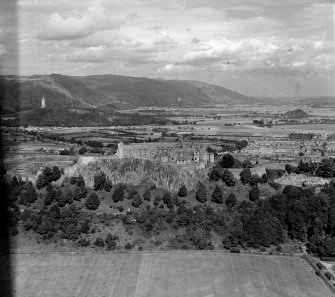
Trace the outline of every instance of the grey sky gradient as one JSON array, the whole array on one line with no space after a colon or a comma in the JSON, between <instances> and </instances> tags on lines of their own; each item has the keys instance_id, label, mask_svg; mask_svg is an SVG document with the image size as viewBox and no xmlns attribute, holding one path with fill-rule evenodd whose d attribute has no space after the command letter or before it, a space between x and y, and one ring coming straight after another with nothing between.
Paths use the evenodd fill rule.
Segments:
<instances>
[{"instance_id":1,"label":"grey sky gradient","mask_svg":"<svg viewBox=\"0 0 335 297\"><path fill-rule=\"evenodd\" d=\"M334 1L322 1L300 0L281 1L275 0L168 0L103 0L99 1L83 0L18 0L16 7L17 15L13 14L15 7L1 3L0 54L2 73L25 75L59 73L71 75L114 74L135 76L158 77L169 79L192 79L220 85L251 95L270 96L290 96L335 95L334 78ZM13 49L17 46L17 54Z\"/></svg>"}]
</instances>

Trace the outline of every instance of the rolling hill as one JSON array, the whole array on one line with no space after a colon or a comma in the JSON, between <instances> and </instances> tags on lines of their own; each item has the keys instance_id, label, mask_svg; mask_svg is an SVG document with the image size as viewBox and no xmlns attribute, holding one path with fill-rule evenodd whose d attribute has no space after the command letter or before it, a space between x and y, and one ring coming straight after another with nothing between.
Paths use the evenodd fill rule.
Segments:
<instances>
[{"instance_id":1,"label":"rolling hill","mask_svg":"<svg viewBox=\"0 0 335 297\"><path fill-rule=\"evenodd\" d=\"M163 107L186 106L207 106L211 104L238 103L254 102L255 98L245 96L237 92L218 86L195 81L152 79L141 77L136 77L109 75L75 76L67 76L59 74L53 74L49 75L38 75L21 77L15 76L0 76L0 87L3 91L4 98L1 103L2 110L21 111L35 109L40 107L42 97L45 97L47 107L90 108L109 106L115 106L115 108L126 108L144 106L159 106Z\"/></svg>"},{"instance_id":2,"label":"rolling hill","mask_svg":"<svg viewBox=\"0 0 335 297\"><path fill-rule=\"evenodd\" d=\"M296 109L296 110L286 112L284 115L284 118L289 119L300 119L309 117L309 114L308 114L304 111L300 109Z\"/></svg>"}]
</instances>

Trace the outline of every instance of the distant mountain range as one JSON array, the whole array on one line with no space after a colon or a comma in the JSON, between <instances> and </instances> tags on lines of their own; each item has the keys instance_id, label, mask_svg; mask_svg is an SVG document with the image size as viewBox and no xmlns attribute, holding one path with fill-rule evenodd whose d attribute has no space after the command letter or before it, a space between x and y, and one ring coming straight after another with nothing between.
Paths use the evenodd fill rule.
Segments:
<instances>
[{"instance_id":1,"label":"distant mountain range","mask_svg":"<svg viewBox=\"0 0 335 297\"><path fill-rule=\"evenodd\" d=\"M256 98L246 96L234 91L218 86L196 81L170 80L142 78L136 77L109 75L75 76L69 76L57 74L39 75L19 77L17 76L0 76L0 87L3 91L3 98L1 105L3 111L22 111L40 108L42 96L46 102L46 107L87 108L104 108L104 106L111 108L129 108L145 106L174 107L179 106L183 107L188 106L205 106L217 104L234 103L249 103L257 101Z\"/></svg>"}]
</instances>

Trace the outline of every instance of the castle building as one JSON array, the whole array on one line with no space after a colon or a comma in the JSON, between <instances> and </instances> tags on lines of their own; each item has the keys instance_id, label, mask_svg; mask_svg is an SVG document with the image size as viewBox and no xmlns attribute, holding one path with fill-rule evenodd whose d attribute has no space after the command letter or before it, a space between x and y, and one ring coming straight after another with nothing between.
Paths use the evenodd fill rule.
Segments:
<instances>
[{"instance_id":1,"label":"castle building","mask_svg":"<svg viewBox=\"0 0 335 297\"><path fill-rule=\"evenodd\" d=\"M202 167L205 167L210 164L214 163L214 153L208 153L205 146L201 144L185 143L177 143L179 144L171 143L139 143L126 145L122 143L119 143L116 155L119 159L126 158L146 159L163 163L172 163L180 165L198 165Z\"/></svg>"}]
</instances>

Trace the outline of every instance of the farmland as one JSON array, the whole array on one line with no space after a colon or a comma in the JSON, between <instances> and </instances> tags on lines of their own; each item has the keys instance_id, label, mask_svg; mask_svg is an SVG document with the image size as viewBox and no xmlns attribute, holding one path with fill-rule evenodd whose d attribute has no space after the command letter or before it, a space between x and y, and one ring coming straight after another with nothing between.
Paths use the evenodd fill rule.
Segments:
<instances>
[{"instance_id":1,"label":"farmland","mask_svg":"<svg viewBox=\"0 0 335 297\"><path fill-rule=\"evenodd\" d=\"M19 254L13 255L13 263L15 290L14 296L36 297L59 296L104 296L121 297L125 296L136 297L156 297L167 296L171 297L198 296L227 296L232 297L239 296L243 297L264 296L268 297L287 296L323 297L332 296L331 292L313 272L311 268L300 257L264 256L243 254L237 255L218 252L191 251L185 252L179 252L155 253L141 252L125 253L63 253Z\"/></svg>"}]
</instances>

